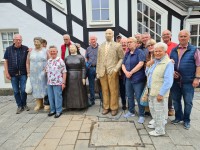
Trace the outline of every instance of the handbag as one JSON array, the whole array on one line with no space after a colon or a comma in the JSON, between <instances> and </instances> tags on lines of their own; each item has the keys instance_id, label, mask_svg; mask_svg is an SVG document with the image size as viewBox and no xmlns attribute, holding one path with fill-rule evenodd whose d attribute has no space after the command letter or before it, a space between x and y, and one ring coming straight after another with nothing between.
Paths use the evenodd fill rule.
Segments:
<instances>
[{"instance_id":1,"label":"handbag","mask_svg":"<svg viewBox=\"0 0 200 150\"><path fill-rule=\"evenodd\" d=\"M148 100L149 96L149 90L147 86L146 85L141 96L140 100L140 104L143 106L149 106Z\"/></svg>"},{"instance_id":2,"label":"handbag","mask_svg":"<svg viewBox=\"0 0 200 150\"><path fill-rule=\"evenodd\" d=\"M26 86L25 91L26 93L31 94L32 92L32 85L31 87L30 77L28 77L26 82Z\"/></svg>"}]
</instances>

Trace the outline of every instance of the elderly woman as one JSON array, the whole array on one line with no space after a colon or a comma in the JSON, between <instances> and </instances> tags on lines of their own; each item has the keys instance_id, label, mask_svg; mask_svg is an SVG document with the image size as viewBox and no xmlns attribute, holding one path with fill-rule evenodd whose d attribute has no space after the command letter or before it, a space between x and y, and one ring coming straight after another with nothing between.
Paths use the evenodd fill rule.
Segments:
<instances>
[{"instance_id":1,"label":"elderly woman","mask_svg":"<svg viewBox=\"0 0 200 150\"><path fill-rule=\"evenodd\" d=\"M67 86L64 91L64 97L63 106L67 109L76 108L80 109L85 108L88 106L88 99L86 87L86 75L85 62L85 58L77 53L77 48L75 45L71 45L70 47L70 51L71 55L70 55L65 58L65 62L67 71L67 80L66 84Z\"/></svg>"},{"instance_id":2,"label":"elderly woman","mask_svg":"<svg viewBox=\"0 0 200 150\"><path fill-rule=\"evenodd\" d=\"M50 111L48 115L49 116L51 116L56 115L53 117L58 118L59 118L62 113L62 91L65 87L66 83L66 69L64 61L61 58L57 57L58 51L56 47L54 46L50 46L49 48L49 52L51 57L48 61L46 68L46 69L48 80L47 85L48 83L48 96L50 104Z\"/></svg>"},{"instance_id":3,"label":"elderly woman","mask_svg":"<svg viewBox=\"0 0 200 150\"><path fill-rule=\"evenodd\" d=\"M134 95L136 96L137 104L138 102L139 112L139 118L138 123L144 123L145 118L144 117L144 108L141 104L140 106L140 98L144 88L145 87L146 79L144 68L145 56L145 52L140 49L136 48L137 44L137 39L133 37L129 37L127 41L128 45L128 50L129 50L126 54L123 60L122 67L123 72L125 73L126 79L126 84L125 82L126 88L126 94L128 98L128 104L129 104L128 109L129 111L123 116L126 118L130 117L135 115L135 108Z\"/></svg>"},{"instance_id":4,"label":"elderly woman","mask_svg":"<svg viewBox=\"0 0 200 150\"><path fill-rule=\"evenodd\" d=\"M45 68L48 58L50 57L48 51L44 48L42 47L42 43L43 39L40 37L36 37L35 36L34 41L35 48L34 48L28 53L26 65L28 74L29 77L30 75L30 79L32 87L32 94L33 96L36 100L36 106L33 110L37 111L43 107L43 99L47 94L47 77L45 73ZM49 106L47 106L43 109L48 110L49 108Z\"/></svg>"},{"instance_id":5,"label":"elderly woman","mask_svg":"<svg viewBox=\"0 0 200 150\"><path fill-rule=\"evenodd\" d=\"M154 55L155 59L152 60L147 63L146 66L147 84L148 87L150 92L149 95L149 105L150 111L155 122L147 127L154 129L156 129L152 131L148 133L153 136L157 136L164 135L165 133L165 124L166 114L168 110L168 101L169 91L172 85L173 81L173 79L174 67L172 62L166 54L167 47L168 46L164 43L161 42L154 45Z\"/></svg>"}]
</instances>

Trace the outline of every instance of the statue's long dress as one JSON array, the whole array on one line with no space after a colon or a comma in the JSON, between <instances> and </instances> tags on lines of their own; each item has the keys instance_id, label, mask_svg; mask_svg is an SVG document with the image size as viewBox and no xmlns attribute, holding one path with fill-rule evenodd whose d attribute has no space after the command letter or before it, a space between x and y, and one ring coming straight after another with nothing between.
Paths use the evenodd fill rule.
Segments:
<instances>
[{"instance_id":1,"label":"statue's long dress","mask_svg":"<svg viewBox=\"0 0 200 150\"><path fill-rule=\"evenodd\" d=\"M86 108L88 105L88 99L86 85L83 85L82 80L86 78L85 60L83 56L81 55L70 55L65 58L65 62L67 71L66 88L64 89L63 106L65 108Z\"/></svg>"}]
</instances>

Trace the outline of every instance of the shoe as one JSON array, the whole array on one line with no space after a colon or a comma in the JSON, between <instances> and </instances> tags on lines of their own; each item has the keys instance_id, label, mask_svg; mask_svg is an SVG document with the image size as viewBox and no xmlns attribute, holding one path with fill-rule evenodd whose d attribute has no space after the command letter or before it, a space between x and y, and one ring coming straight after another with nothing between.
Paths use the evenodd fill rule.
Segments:
<instances>
[{"instance_id":1,"label":"shoe","mask_svg":"<svg viewBox=\"0 0 200 150\"><path fill-rule=\"evenodd\" d=\"M135 116L135 114L128 111L124 116L124 118L127 118Z\"/></svg>"},{"instance_id":2,"label":"shoe","mask_svg":"<svg viewBox=\"0 0 200 150\"><path fill-rule=\"evenodd\" d=\"M188 122L184 122L184 128L188 130L190 127L190 123Z\"/></svg>"},{"instance_id":3,"label":"shoe","mask_svg":"<svg viewBox=\"0 0 200 150\"><path fill-rule=\"evenodd\" d=\"M63 114L61 113L56 113L54 117L54 118L58 118Z\"/></svg>"},{"instance_id":4,"label":"shoe","mask_svg":"<svg viewBox=\"0 0 200 150\"><path fill-rule=\"evenodd\" d=\"M155 126L152 124L150 124L149 126L148 124L148 128L153 129L155 129Z\"/></svg>"},{"instance_id":5,"label":"shoe","mask_svg":"<svg viewBox=\"0 0 200 150\"><path fill-rule=\"evenodd\" d=\"M145 120L145 118L143 117L139 117L138 123L143 124Z\"/></svg>"},{"instance_id":6,"label":"shoe","mask_svg":"<svg viewBox=\"0 0 200 150\"><path fill-rule=\"evenodd\" d=\"M48 115L49 117L55 115L57 113L53 112L49 112Z\"/></svg>"},{"instance_id":7,"label":"shoe","mask_svg":"<svg viewBox=\"0 0 200 150\"><path fill-rule=\"evenodd\" d=\"M151 116L150 112L145 112L145 116Z\"/></svg>"},{"instance_id":8,"label":"shoe","mask_svg":"<svg viewBox=\"0 0 200 150\"><path fill-rule=\"evenodd\" d=\"M108 114L109 112L109 110L105 109L104 109L102 113L104 115Z\"/></svg>"},{"instance_id":9,"label":"shoe","mask_svg":"<svg viewBox=\"0 0 200 150\"><path fill-rule=\"evenodd\" d=\"M23 108L24 110L29 111L30 109L26 104Z\"/></svg>"},{"instance_id":10,"label":"shoe","mask_svg":"<svg viewBox=\"0 0 200 150\"><path fill-rule=\"evenodd\" d=\"M118 112L117 110L112 110L111 113L112 116L116 116Z\"/></svg>"},{"instance_id":11,"label":"shoe","mask_svg":"<svg viewBox=\"0 0 200 150\"><path fill-rule=\"evenodd\" d=\"M155 120L153 119L148 123L151 125L155 123Z\"/></svg>"},{"instance_id":12,"label":"shoe","mask_svg":"<svg viewBox=\"0 0 200 150\"><path fill-rule=\"evenodd\" d=\"M94 104L95 106L95 102L93 101L92 101L89 103L89 107L93 106Z\"/></svg>"},{"instance_id":13,"label":"shoe","mask_svg":"<svg viewBox=\"0 0 200 150\"><path fill-rule=\"evenodd\" d=\"M166 133L158 133L154 130L152 131L151 131L148 133L152 136L161 136L165 134Z\"/></svg>"},{"instance_id":14,"label":"shoe","mask_svg":"<svg viewBox=\"0 0 200 150\"><path fill-rule=\"evenodd\" d=\"M23 108L22 107L18 107L16 113L16 114L20 114L23 110Z\"/></svg>"},{"instance_id":15,"label":"shoe","mask_svg":"<svg viewBox=\"0 0 200 150\"><path fill-rule=\"evenodd\" d=\"M126 110L127 106L126 108L126 105L123 105L122 108L122 110Z\"/></svg>"},{"instance_id":16,"label":"shoe","mask_svg":"<svg viewBox=\"0 0 200 150\"><path fill-rule=\"evenodd\" d=\"M175 119L176 120L172 120L171 123L175 125L182 121L183 120L179 120Z\"/></svg>"},{"instance_id":17,"label":"shoe","mask_svg":"<svg viewBox=\"0 0 200 150\"><path fill-rule=\"evenodd\" d=\"M174 109L170 109L168 112L168 116L174 116L175 112L174 114Z\"/></svg>"},{"instance_id":18,"label":"shoe","mask_svg":"<svg viewBox=\"0 0 200 150\"><path fill-rule=\"evenodd\" d=\"M44 105L44 111L48 112L50 110L50 106L48 105Z\"/></svg>"}]
</instances>

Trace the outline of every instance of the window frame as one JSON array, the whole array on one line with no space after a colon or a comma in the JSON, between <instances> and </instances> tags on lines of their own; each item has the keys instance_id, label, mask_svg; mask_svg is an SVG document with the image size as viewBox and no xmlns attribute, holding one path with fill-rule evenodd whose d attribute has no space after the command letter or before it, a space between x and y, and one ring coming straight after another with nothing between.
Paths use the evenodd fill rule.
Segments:
<instances>
[{"instance_id":1,"label":"window frame","mask_svg":"<svg viewBox=\"0 0 200 150\"><path fill-rule=\"evenodd\" d=\"M115 25L115 1L113 0L108 0L109 2L109 20L95 21L92 20L92 0L86 0L86 7L87 13L86 11L87 17L87 27L89 28L104 27L114 27Z\"/></svg>"}]
</instances>

